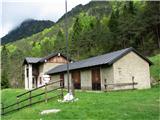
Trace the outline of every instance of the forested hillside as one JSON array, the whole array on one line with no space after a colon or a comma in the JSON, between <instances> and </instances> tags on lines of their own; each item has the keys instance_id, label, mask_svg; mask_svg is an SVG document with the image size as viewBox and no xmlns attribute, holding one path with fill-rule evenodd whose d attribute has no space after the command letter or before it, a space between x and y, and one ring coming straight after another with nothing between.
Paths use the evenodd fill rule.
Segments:
<instances>
[{"instance_id":1,"label":"forested hillside","mask_svg":"<svg viewBox=\"0 0 160 120\"><path fill-rule=\"evenodd\" d=\"M134 2L130 1L128 2L115 2L93 1L85 5L79 5L71 10L68 14L69 47L69 54L73 59L78 60L101 54L120 49L132 46L145 55L150 56L160 53L160 2L154 2L138 1ZM44 30L27 38L22 39L18 41L11 43L1 47L2 53L2 84L9 82L11 86L23 86L23 70L22 66L23 60L26 56L40 57L45 56L54 51L58 51L65 54L65 43L64 16L61 17L52 27Z\"/></svg>"},{"instance_id":2,"label":"forested hillside","mask_svg":"<svg viewBox=\"0 0 160 120\"><path fill-rule=\"evenodd\" d=\"M54 22L47 20L37 20L29 19L24 21L20 24L21 25L11 31L1 39L1 44L5 44L11 42L17 41L18 40L32 35L36 33L40 32L46 28L48 28L54 25Z\"/></svg>"}]
</instances>

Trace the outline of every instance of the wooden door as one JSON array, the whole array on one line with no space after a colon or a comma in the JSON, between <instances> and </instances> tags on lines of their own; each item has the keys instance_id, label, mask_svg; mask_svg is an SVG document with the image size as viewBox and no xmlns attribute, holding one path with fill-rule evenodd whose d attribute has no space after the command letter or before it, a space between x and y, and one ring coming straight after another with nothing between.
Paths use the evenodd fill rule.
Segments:
<instances>
[{"instance_id":1,"label":"wooden door","mask_svg":"<svg viewBox=\"0 0 160 120\"><path fill-rule=\"evenodd\" d=\"M62 72L60 75L60 80L62 80L60 83L60 87L61 85L64 89L64 74Z\"/></svg>"},{"instance_id":2,"label":"wooden door","mask_svg":"<svg viewBox=\"0 0 160 120\"><path fill-rule=\"evenodd\" d=\"M92 90L101 90L101 83L100 72L100 68L93 68L92 71Z\"/></svg>"},{"instance_id":3,"label":"wooden door","mask_svg":"<svg viewBox=\"0 0 160 120\"><path fill-rule=\"evenodd\" d=\"M80 71L73 71L72 74L72 78L75 90L76 89L81 89L81 85L80 76Z\"/></svg>"}]
</instances>

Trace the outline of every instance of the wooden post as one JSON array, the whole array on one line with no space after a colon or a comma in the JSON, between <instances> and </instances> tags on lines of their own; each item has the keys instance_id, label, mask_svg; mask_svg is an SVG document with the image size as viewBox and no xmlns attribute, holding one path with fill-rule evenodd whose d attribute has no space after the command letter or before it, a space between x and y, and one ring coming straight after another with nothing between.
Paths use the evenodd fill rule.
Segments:
<instances>
[{"instance_id":1,"label":"wooden post","mask_svg":"<svg viewBox=\"0 0 160 120\"><path fill-rule=\"evenodd\" d=\"M47 102L47 84L45 82L45 102Z\"/></svg>"},{"instance_id":2,"label":"wooden post","mask_svg":"<svg viewBox=\"0 0 160 120\"><path fill-rule=\"evenodd\" d=\"M132 76L132 77L133 89L134 91L134 76Z\"/></svg>"},{"instance_id":3,"label":"wooden post","mask_svg":"<svg viewBox=\"0 0 160 120\"><path fill-rule=\"evenodd\" d=\"M104 79L104 83L105 91L107 91L107 79Z\"/></svg>"},{"instance_id":4,"label":"wooden post","mask_svg":"<svg viewBox=\"0 0 160 120\"><path fill-rule=\"evenodd\" d=\"M19 97L17 97L17 108L19 111Z\"/></svg>"},{"instance_id":5,"label":"wooden post","mask_svg":"<svg viewBox=\"0 0 160 120\"><path fill-rule=\"evenodd\" d=\"M32 100L31 95L31 91L29 91L29 103L31 107Z\"/></svg>"},{"instance_id":6,"label":"wooden post","mask_svg":"<svg viewBox=\"0 0 160 120\"><path fill-rule=\"evenodd\" d=\"M61 87L61 98L63 101L63 80L62 83L60 87ZM60 80L60 82L61 82L61 81Z\"/></svg>"}]
</instances>

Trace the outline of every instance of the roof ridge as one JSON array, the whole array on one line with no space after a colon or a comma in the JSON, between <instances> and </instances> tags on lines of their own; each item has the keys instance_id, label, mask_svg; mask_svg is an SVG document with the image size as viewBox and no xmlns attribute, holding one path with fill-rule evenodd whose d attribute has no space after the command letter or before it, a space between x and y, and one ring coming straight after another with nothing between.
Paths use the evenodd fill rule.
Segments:
<instances>
[{"instance_id":1,"label":"roof ridge","mask_svg":"<svg viewBox=\"0 0 160 120\"><path fill-rule=\"evenodd\" d=\"M87 60L90 59L96 58L97 57L104 56L108 54L119 52L125 50L129 49L127 50L135 49L132 47L128 47L130 48L120 49L122 50L117 50L112 52L106 53L101 55L95 56L81 60L74 62L74 63Z\"/></svg>"},{"instance_id":2,"label":"roof ridge","mask_svg":"<svg viewBox=\"0 0 160 120\"><path fill-rule=\"evenodd\" d=\"M24 57L27 58L43 58L41 57Z\"/></svg>"}]
</instances>

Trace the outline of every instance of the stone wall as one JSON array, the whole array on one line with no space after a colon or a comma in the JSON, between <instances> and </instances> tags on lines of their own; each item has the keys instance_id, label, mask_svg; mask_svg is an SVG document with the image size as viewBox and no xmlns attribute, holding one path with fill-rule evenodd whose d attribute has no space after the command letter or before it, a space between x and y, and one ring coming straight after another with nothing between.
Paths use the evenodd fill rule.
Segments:
<instances>
[{"instance_id":1,"label":"stone wall","mask_svg":"<svg viewBox=\"0 0 160 120\"><path fill-rule=\"evenodd\" d=\"M105 81L107 85L108 84L113 84L114 82L113 66L109 67L101 67L100 72L101 70L101 89L104 90L112 90L113 89L113 85L109 85L107 86L106 87L105 89Z\"/></svg>"},{"instance_id":2,"label":"stone wall","mask_svg":"<svg viewBox=\"0 0 160 120\"><path fill-rule=\"evenodd\" d=\"M150 78L149 63L147 62L136 54L137 53L131 52L124 56L113 64L114 76L114 83L132 83L132 80L134 76L134 81L138 83L135 87L138 89L150 88ZM115 87L115 90L120 89L130 89L133 87L131 86L122 86L120 87Z\"/></svg>"}]
</instances>

